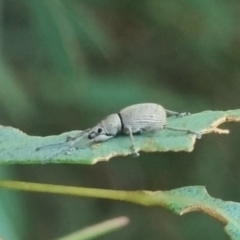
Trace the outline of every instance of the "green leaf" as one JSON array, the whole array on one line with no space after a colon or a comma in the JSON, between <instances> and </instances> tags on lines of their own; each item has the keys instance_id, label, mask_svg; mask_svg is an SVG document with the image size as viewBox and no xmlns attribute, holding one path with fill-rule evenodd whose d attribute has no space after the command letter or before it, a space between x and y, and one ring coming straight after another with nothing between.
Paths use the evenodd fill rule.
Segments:
<instances>
[{"instance_id":1,"label":"green leaf","mask_svg":"<svg viewBox=\"0 0 240 240\"><path fill-rule=\"evenodd\" d=\"M189 212L198 211L203 212L213 217L221 222L225 225L225 230L231 238L233 240L240 240L240 203L229 201L223 201L219 199L213 198L206 191L205 187L201 186L192 186L190 187L185 187L169 191L166 192L173 196L171 197L174 198L166 203L166 208L168 208L174 212L178 214L182 215ZM157 198L158 193L156 193Z\"/></svg>"},{"instance_id":2,"label":"green leaf","mask_svg":"<svg viewBox=\"0 0 240 240\"><path fill-rule=\"evenodd\" d=\"M71 153L71 155L63 154L56 154L69 148L71 141L66 142L67 136L76 136L80 131L75 131L64 133L58 136L38 137L40 136L29 136L16 128L0 126L0 163L4 164L17 163L25 164L52 163L69 163L92 164L96 163L99 161L105 161L115 156L124 156L131 155L131 147L130 138L127 136L120 136L101 143L92 143L85 137L74 143L74 146L80 146L80 149ZM164 129L155 133L150 133L134 136L137 149L141 151L148 152L185 151L190 152L194 149L194 145L197 139L196 135ZM207 111L180 118L169 117L168 126L189 129L203 134L214 133L225 134L230 132L226 130L219 129L218 126L222 123L230 121L240 122L240 110L230 110L228 111ZM41 148L40 151L36 149Z\"/></svg>"},{"instance_id":3,"label":"green leaf","mask_svg":"<svg viewBox=\"0 0 240 240\"><path fill-rule=\"evenodd\" d=\"M128 191L112 190L77 187L34 183L11 181L4 181L0 181L0 187L5 188L24 191L39 192L69 195L87 197L99 198L130 202L134 204L139 204L145 206L159 206L167 209L179 215L182 215L189 212L199 211L208 214L225 225L225 230L232 240L240 240L240 203L225 201L211 197L203 186L192 186L180 188L168 191Z\"/></svg>"}]
</instances>

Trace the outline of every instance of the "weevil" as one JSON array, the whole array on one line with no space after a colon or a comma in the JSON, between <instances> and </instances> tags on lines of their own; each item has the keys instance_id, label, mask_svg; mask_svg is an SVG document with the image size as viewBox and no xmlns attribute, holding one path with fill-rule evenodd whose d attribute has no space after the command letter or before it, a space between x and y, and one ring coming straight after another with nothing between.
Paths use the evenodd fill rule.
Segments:
<instances>
[{"instance_id":1,"label":"weevil","mask_svg":"<svg viewBox=\"0 0 240 240\"><path fill-rule=\"evenodd\" d=\"M80 133L73 137L68 136L66 143L67 142L71 142L66 149L62 150L51 155L50 158L59 154L62 153L70 154L74 150L78 149L80 147L75 146L76 141L87 135L88 139L94 142L102 142L110 139L121 133L130 136L131 146L132 152L134 156L140 156L136 148L133 135L136 134L140 134L146 132L155 132L163 129L167 129L177 131L181 131L189 134L195 134L199 139L201 136L201 134L197 132L191 130L179 128L173 128L167 126L167 116L173 116L182 117L191 114L189 113L180 113L172 111L165 109L160 105L155 103L143 103L129 106L121 110L117 113L112 114L108 116L100 122L94 127L86 130ZM58 145L57 143L52 145Z\"/></svg>"}]
</instances>

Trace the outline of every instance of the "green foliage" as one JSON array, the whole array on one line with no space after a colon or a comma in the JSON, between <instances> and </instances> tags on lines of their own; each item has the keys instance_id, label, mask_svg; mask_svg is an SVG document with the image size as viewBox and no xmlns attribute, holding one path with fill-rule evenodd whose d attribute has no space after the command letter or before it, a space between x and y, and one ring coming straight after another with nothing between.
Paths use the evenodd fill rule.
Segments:
<instances>
[{"instance_id":1,"label":"green foliage","mask_svg":"<svg viewBox=\"0 0 240 240\"><path fill-rule=\"evenodd\" d=\"M123 136L104 142L96 144L90 144L89 138L80 138L80 140L72 143L71 140L67 142L67 136L73 137L79 133L70 132L59 135L61 136L37 137L29 136L16 129L9 127L0 127L0 143L0 159L1 163L9 164L14 163L28 164L41 163L70 163L93 164L99 161L107 160L115 156L125 156L131 154L130 141L129 137ZM145 152L187 151L189 152L193 150L197 136L193 134L188 134L181 132L166 129L155 133L142 134L141 136L135 136L136 147ZM219 133L228 133L228 130L222 130L217 128L218 124L228 121L240 121L240 110L232 110L228 111L214 111L216 112L208 111L181 118L169 118L168 127L182 128L194 131L203 134L214 132ZM72 147L80 147L79 150L69 156L65 154L57 154L57 153Z\"/></svg>"},{"instance_id":2,"label":"green foliage","mask_svg":"<svg viewBox=\"0 0 240 240\"><path fill-rule=\"evenodd\" d=\"M238 186L240 181L239 158L240 153L238 125L227 124L227 128L231 130L231 134L223 137L216 134L203 135L202 139L197 141L194 151L190 155L184 152L159 154L161 136L167 137L171 142L161 142L161 146L168 146L177 140L180 148L193 146L195 140L192 135L187 136L166 130L156 135L136 136L136 144L142 151L141 157L136 159L130 156L94 165L47 164L43 165L8 165L8 163L40 163L50 155L62 149L65 145L48 148L35 152L36 147L64 141L70 129L85 129L92 126L107 115L129 105L144 102L156 102L171 110L197 113L209 109L214 110L239 109L240 76L239 1L229 1L167 0L163 1L143 0L139 1L103 0L12 1L0 1L0 126L13 126L0 128L2 136L0 155L4 155L0 162L9 166L2 166L1 178L22 179L31 182L50 182L75 185L83 184L101 188L122 189L172 189L189 185L205 185L215 196L240 202L240 192ZM150 235L152 240L164 239L227 240L219 226L204 217L195 219L193 215L178 221L174 216L163 211L159 214L155 209L142 210L112 202L108 204L95 200L54 198L54 196L42 197L25 194L23 195L10 195L6 200L10 208L2 200L0 208L5 210L0 221L12 240L14 232L19 239L52 239L66 234L75 230L126 212L133 223L110 239L104 235L104 240L113 239L148 239ZM116 156L128 155L130 151L130 139L124 136L100 144L92 145L93 153L90 158L81 159L80 153L90 149L89 145L69 156L59 155L51 160L55 163L93 163L98 161L97 156L102 156L102 160L112 157L111 152ZM149 139L155 139L154 149L148 146ZM169 124L178 125L183 123L172 119ZM23 209L26 203L24 214L18 214L17 210ZM25 235L14 230L17 225ZM143 154L147 151L157 152L152 154ZM23 219L23 215L29 217L30 221ZM49 136L44 138L30 136ZM156 228L156 219L160 221ZM15 129L21 129L25 134ZM8 140L11 136L16 139Z\"/></svg>"},{"instance_id":3,"label":"green foliage","mask_svg":"<svg viewBox=\"0 0 240 240\"><path fill-rule=\"evenodd\" d=\"M0 181L0 187L5 188L18 190L60 194L65 194L69 195L99 198L124 201L145 206L158 206L163 207L177 214L182 215L189 212L198 211L205 213L213 217L225 225L225 229L232 240L240 240L240 203L222 201L222 200L210 197L204 187L200 186L195 186L185 187L168 191L158 191L154 192L148 191L122 191L114 190L96 189L76 187L71 187L54 185L12 181ZM97 235L93 234L90 239ZM110 225L106 228L109 229Z\"/></svg>"},{"instance_id":4,"label":"green foliage","mask_svg":"<svg viewBox=\"0 0 240 240\"><path fill-rule=\"evenodd\" d=\"M172 210L172 211L177 213L181 215L190 212L195 211L199 211L207 214L215 218L221 222L225 225L225 230L228 234L232 240L236 240L240 239L240 203L232 202L228 201L226 202L219 199L216 199L209 196L205 188L205 187L198 186L196 187L186 187L169 191L166 193L170 195L171 200L166 202L166 206ZM158 198L158 193L156 193L155 197ZM159 192L160 196L162 192Z\"/></svg>"}]
</instances>

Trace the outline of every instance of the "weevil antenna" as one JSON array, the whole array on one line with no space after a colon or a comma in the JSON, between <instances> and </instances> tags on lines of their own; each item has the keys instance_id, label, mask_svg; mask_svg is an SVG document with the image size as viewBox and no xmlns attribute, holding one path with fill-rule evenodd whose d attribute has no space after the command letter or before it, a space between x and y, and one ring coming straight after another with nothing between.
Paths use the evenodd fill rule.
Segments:
<instances>
[{"instance_id":1,"label":"weevil antenna","mask_svg":"<svg viewBox=\"0 0 240 240\"><path fill-rule=\"evenodd\" d=\"M90 127L89 129L87 129L76 134L76 136L72 136L68 135L66 138L66 141L64 142L50 144L36 148L36 151L38 151L45 148L59 146L65 144L69 142L75 142L75 140L78 140L82 138L86 133L90 131Z\"/></svg>"}]
</instances>

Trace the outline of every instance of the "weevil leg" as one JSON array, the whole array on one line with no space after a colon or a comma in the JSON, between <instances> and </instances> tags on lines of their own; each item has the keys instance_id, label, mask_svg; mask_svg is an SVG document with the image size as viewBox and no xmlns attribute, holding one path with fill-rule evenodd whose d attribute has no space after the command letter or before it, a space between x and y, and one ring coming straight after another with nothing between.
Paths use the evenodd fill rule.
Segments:
<instances>
[{"instance_id":1,"label":"weevil leg","mask_svg":"<svg viewBox=\"0 0 240 240\"><path fill-rule=\"evenodd\" d=\"M134 157L136 157L140 156L139 152L137 151L135 145L134 141L131 127L125 127L127 130L129 134L132 146L131 145L132 151L132 153Z\"/></svg>"},{"instance_id":2,"label":"weevil leg","mask_svg":"<svg viewBox=\"0 0 240 240\"><path fill-rule=\"evenodd\" d=\"M62 150L55 152L50 155L45 159L41 162L44 164L51 162L52 158L53 158L58 155L66 151L66 149Z\"/></svg>"},{"instance_id":3,"label":"weevil leg","mask_svg":"<svg viewBox=\"0 0 240 240\"><path fill-rule=\"evenodd\" d=\"M65 144L67 141L64 142L56 143L43 146L37 148L34 150L38 151L45 148L57 146Z\"/></svg>"},{"instance_id":4,"label":"weevil leg","mask_svg":"<svg viewBox=\"0 0 240 240\"><path fill-rule=\"evenodd\" d=\"M169 110L165 109L165 110L167 114L167 116L171 116L182 117L191 115L191 113L187 112L185 112L181 113Z\"/></svg>"},{"instance_id":5,"label":"weevil leg","mask_svg":"<svg viewBox=\"0 0 240 240\"><path fill-rule=\"evenodd\" d=\"M65 144L69 142L72 142L71 145L80 139L84 137L87 132L89 132L90 129L88 129L83 131L82 131L76 134L76 136L72 136L68 135L66 136L66 140L65 142L55 143L43 146L36 148L36 151L38 151L45 148L59 146Z\"/></svg>"},{"instance_id":6,"label":"weevil leg","mask_svg":"<svg viewBox=\"0 0 240 240\"><path fill-rule=\"evenodd\" d=\"M77 138L76 137L72 137L68 135L65 142L55 143L43 146L36 148L36 151L38 151L45 148L53 147L62 145L67 143L68 142L73 141Z\"/></svg>"},{"instance_id":7,"label":"weevil leg","mask_svg":"<svg viewBox=\"0 0 240 240\"><path fill-rule=\"evenodd\" d=\"M196 135L197 139L201 139L201 133L194 131L186 129L181 128L177 128L169 127L165 126L164 129L172 130L175 131L179 131L192 134Z\"/></svg>"},{"instance_id":8,"label":"weevil leg","mask_svg":"<svg viewBox=\"0 0 240 240\"><path fill-rule=\"evenodd\" d=\"M60 154L64 154L69 155L75 150L78 148L70 147L68 148L66 150L66 148L53 153L44 160L42 162L43 164L51 162L52 159Z\"/></svg>"},{"instance_id":9,"label":"weevil leg","mask_svg":"<svg viewBox=\"0 0 240 240\"><path fill-rule=\"evenodd\" d=\"M183 117L191 115L191 113L189 112L181 112L183 113L178 113L178 116L176 117Z\"/></svg>"},{"instance_id":10,"label":"weevil leg","mask_svg":"<svg viewBox=\"0 0 240 240\"><path fill-rule=\"evenodd\" d=\"M86 134L89 130L89 129L86 130L77 134L75 137L67 136L67 140L68 141L64 142L65 144L68 143L69 145L63 149L60 150L53 153L44 160L43 163L47 163L51 161L52 159L53 158L61 154L63 154L70 155L72 152L81 148L81 146L78 146L79 140L81 140ZM43 147L48 147L49 145L45 146ZM59 144L63 144L64 143L59 143ZM52 144L55 145L59 145L57 144Z\"/></svg>"},{"instance_id":11,"label":"weevil leg","mask_svg":"<svg viewBox=\"0 0 240 240\"><path fill-rule=\"evenodd\" d=\"M43 161L43 165L45 163L51 162L52 159L57 156L61 154L69 155L73 152L79 149L81 147L73 147L72 145L67 148L63 149L62 149L58 151L53 153L49 156Z\"/></svg>"}]
</instances>

